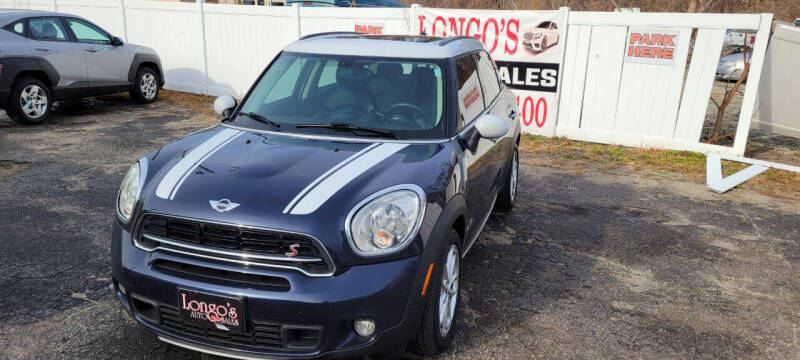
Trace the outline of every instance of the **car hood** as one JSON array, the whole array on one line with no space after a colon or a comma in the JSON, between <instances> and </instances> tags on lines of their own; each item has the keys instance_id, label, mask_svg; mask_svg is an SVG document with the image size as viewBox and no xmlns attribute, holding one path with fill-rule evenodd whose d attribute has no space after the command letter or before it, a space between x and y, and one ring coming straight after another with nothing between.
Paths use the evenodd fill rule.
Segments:
<instances>
[{"instance_id":1,"label":"car hood","mask_svg":"<svg viewBox=\"0 0 800 360\"><path fill-rule=\"evenodd\" d=\"M449 171L450 156L444 152L444 144L411 144L392 142L380 143L366 137L363 142L351 142L311 139L259 133L218 126L189 136L148 155L148 172L142 196L142 211L214 221L306 233L332 246L331 252L340 252L344 220L351 208L368 196L387 187L400 184L416 184L428 194L442 191L436 180ZM214 203L224 199L238 206L221 209L214 207ZM437 202L436 198L428 198L428 203Z\"/></svg>"}]
</instances>

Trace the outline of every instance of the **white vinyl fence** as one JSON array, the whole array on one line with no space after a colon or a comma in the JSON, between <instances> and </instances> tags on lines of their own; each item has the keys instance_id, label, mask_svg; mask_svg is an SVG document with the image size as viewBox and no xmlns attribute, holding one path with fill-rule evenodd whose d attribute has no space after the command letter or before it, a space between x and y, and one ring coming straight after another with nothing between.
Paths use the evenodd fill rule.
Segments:
<instances>
[{"instance_id":1,"label":"white vinyl fence","mask_svg":"<svg viewBox=\"0 0 800 360\"><path fill-rule=\"evenodd\" d=\"M560 31L564 52L556 98L551 107L558 109L553 134L579 140L639 147L651 147L742 155L750 126L772 16L768 14L698 14L577 12L564 9L568 24ZM526 16L523 11L505 13L486 10L472 10L466 14L457 9L393 8L364 9L360 8L268 7L136 0L0 0L0 8L24 8L65 12L86 17L127 41L153 47L160 55L168 89L212 95L243 95L258 75L284 46L306 34L331 31L352 31L357 27L379 28L385 34L416 34L426 24L417 18L422 14L441 14L443 19L434 19L430 26L466 23L469 32L471 22L485 20L484 31L498 25L497 32L513 30L514 42L521 39L527 25L519 21ZM726 29L757 30L749 79L744 95L734 147L726 147L701 143L700 137ZM641 40L640 33L669 38L669 59L633 59L628 51L633 39ZM487 41L491 36L469 33ZM694 55L687 59L691 47ZM502 41L513 41L507 35Z\"/></svg>"},{"instance_id":2,"label":"white vinyl fence","mask_svg":"<svg viewBox=\"0 0 800 360\"><path fill-rule=\"evenodd\" d=\"M570 12L569 25L559 116L555 135L581 140L637 147L650 147L743 155L753 113L756 93L769 35L772 15L711 14L616 13ZM701 133L727 28L757 31L748 81L743 100L733 147L717 146L700 142ZM674 34L674 56L671 64L662 64L634 62L627 59L632 32ZM694 50L691 60L687 60L690 47ZM696 29L697 33L693 43L692 32Z\"/></svg>"},{"instance_id":3,"label":"white vinyl fence","mask_svg":"<svg viewBox=\"0 0 800 360\"><path fill-rule=\"evenodd\" d=\"M258 75L282 48L305 34L330 31L352 31L358 23L381 24L384 33L408 33L408 11L404 8L368 9L265 6L252 6L137 0L0 0L0 8L23 8L64 12L86 17L125 41L154 48L161 58L167 89L203 94L243 96Z\"/></svg>"}]
</instances>

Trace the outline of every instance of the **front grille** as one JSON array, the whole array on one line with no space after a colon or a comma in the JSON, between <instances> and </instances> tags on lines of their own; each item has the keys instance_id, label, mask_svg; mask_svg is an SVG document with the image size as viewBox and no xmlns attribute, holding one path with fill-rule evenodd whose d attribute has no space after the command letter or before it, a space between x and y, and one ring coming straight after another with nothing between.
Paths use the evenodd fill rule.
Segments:
<instances>
[{"instance_id":1,"label":"front grille","mask_svg":"<svg viewBox=\"0 0 800 360\"><path fill-rule=\"evenodd\" d=\"M248 265L297 269L309 275L323 276L332 274L334 269L333 263L322 246L312 237L305 235L272 230L206 222L198 220L158 215L146 215L140 225L136 245L148 251L162 250L184 255L195 256L210 260L224 261ZM296 251L296 256L286 256Z\"/></svg>"},{"instance_id":2,"label":"front grille","mask_svg":"<svg viewBox=\"0 0 800 360\"><path fill-rule=\"evenodd\" d=\"M243 345L256 349L273 350L282 348L281 324L256 321L249 322L246 332L236 334L228 332L185 324L181 319L178 307L161 304L160 308L162 325L169 330L182 335L192 337L198 337L224 344Z\"/></svg>"},{"instance_id":3,"label":"front grille","mask_svg":"<svg viewBox=\"0 0 800 360\"><path fill-rule=\"evenodd\" d=\"M167 260L157 260L153 266L156 270L164 273L185 278L196 279L202 281L206 281L210 280L219 283L226 283L234 286L245 284L266 290L286 292L290 290L290 283L286 278L279 277L246 273L225 270L216 268L200 266Z\"/></svg>"}]
</instances>

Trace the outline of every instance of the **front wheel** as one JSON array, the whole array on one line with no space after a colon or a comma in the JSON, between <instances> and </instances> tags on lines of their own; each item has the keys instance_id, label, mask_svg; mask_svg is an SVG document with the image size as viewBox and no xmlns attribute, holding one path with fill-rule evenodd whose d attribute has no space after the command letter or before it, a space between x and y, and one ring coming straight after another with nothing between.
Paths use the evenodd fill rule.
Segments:
<instances>
[{"instance_id":1,"label":"front wheel","mask_svg":"<svg viewBox=\"0 0 800 360\"><path fill-rule=\"evenodd\" d=\"M141 67L138 71L132 88L130 92L131 97L138 103L143 104L151 103L156 100L159 90L158 77L154 70L148 67Z\"/></svg>"},{"instance_id":2,"label":"front wheel","mask_svg":"<svg viewBox=\"0 0 800 360\"><path fill-rule=\"evenodd\" d=\"M7 111L9 116L16 122L27 125L35 125L44 122L49 114L52 103L52 100L49 88L45 83L35 78L27 77L19 80L13 85L10 101Z\"/></svg>"},{"instance_id":3,"label":"front wheel","mask_svg":"<svg viewBox=\"0 0 800 360\"><path fill-rule=\"evenodd\" d=\"M506 173L508 174L505 180L505 184L498 197L496 208L503 211L508 211L512 209L514 205L516 197L518 178L518 147L515 145L509 167Z\"/></svg>"},{"instance_id":4,"label":"front wheel","mask_svg":"<svg viewBox=\"0 0 800 360\"><path fill-rule=\"evenodd\" d=\"M434 271L430 283L420 326L412 342L412 350L421 356L432 356L440 353L448 348L452 342L457 316L457 308L460 301L460 289L459 285L461 252L459 246L461 236L454 230L450 230L447 243L441 250L434 267Z\"/></svg>"}]
</instances>

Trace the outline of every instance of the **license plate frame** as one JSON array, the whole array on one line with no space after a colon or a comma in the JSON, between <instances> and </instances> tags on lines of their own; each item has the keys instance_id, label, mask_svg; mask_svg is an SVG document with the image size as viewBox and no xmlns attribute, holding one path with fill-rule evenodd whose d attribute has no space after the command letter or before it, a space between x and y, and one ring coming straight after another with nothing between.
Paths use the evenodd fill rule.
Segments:
<instances>
[{"instance_id":1,"label":"license plate frame","mask_svg":"<svg viewBox=\"0 0 800 360\"><path fill-rule=\"evenodd\" d=\"M243 333L245 330L245 316L244 297L227 296L185 289L178 289L178 297L179 315L184 324L233 333Z\"/></svg>"}]
</instances>

